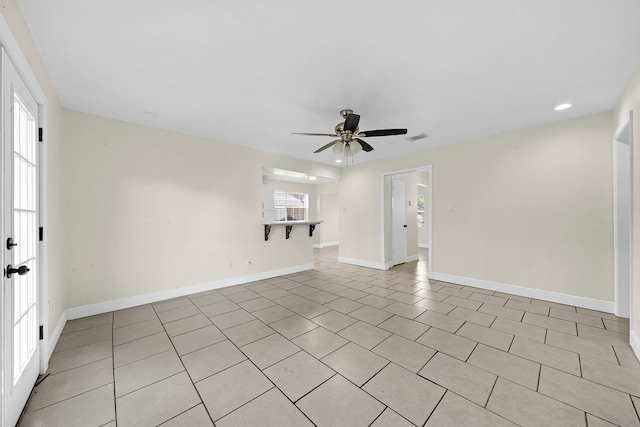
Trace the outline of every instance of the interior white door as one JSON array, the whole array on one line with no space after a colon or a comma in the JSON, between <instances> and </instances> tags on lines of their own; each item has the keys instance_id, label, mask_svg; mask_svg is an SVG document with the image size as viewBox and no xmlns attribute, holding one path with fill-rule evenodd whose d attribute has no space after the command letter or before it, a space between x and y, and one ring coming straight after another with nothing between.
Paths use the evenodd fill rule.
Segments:
<instances>
[{"instance_id":1,"label":"interior white door","mask_svg":"<svg viewBox=\"0 0 640 427\"><path fill-rule=\"evenodd\" d=\"M38 159L39 155L37 114L38 106L3 49L1 60L2 80L2 218L2 246L4 275L2 286L2 425L10 426L15 424L27 400L39 373L39 304L38 241L39 232Z\"/></svg>"},{"instance_id":2,"label":"interior white door","mask_svg":"<svg viewBox=\"0 0 640 427\"><path fill-rule=\"evenodd\" d=\"M392 178L392 241L391 256L393 265L404 263L407 261L407 233L406 196L406 183L400 179Z\"/></svg>"},{"instance_id":3,"label":"interior white door","mask_svg":"<svg viewBox=\"0 0 640 427\"><path fill-rule=\"evenodd\" d=\"M614 261L616 316L630 318L631 308L632 263L631 252L632 245L631 240L632 236L631 227L631 157L630 134L630 120L614 138L614 196L615 202L614 210L615 214L614 221Z\"/></svg>"}]
</instances>

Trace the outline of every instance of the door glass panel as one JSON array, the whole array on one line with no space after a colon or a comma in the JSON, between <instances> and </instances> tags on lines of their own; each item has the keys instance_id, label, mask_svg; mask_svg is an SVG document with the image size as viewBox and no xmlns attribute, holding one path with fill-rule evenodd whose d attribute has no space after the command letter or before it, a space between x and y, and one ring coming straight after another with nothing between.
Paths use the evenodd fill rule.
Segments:
<instances>
[{"instance_id":1,"label":"door glass panel","mask_svg":"<svg viewBox=\"0 0 640 427\"><path fill-rule=\"evenodd\" d=\"M12 249L12 266L26 266L30 271L25 275L14 275L12 280L13 292L13 327L14 331L13 362L13 382L16 383L36 350L37 340L36 280L38 272L36 271L37 239L36 225L37 213L37 174L36 121L18 95L13 93L13 155L14 159L13 234L17 246Z\"/></svg>"}]
</instances>

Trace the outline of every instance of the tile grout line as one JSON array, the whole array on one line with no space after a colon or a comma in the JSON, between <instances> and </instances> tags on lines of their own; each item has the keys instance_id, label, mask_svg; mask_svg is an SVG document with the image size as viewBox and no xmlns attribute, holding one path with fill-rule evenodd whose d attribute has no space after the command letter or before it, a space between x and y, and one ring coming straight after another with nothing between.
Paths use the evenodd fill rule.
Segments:
<instances>
[{"instance_id":1,"label":"tile grout line","mask_svg":"<svg viewBox=\"0 0 640 427\"><path fill-rule=\"evenodd\" d=\"M634 401L633 398L632 399L630 394L629 397L631 399L632 407L635 409L636 413L637 418L638 416L638 421L640 421L640 408L639 408L636 406Z\"/></svg>"},{"instance_id":2,"label":"tile grout line","mask_svg":"<svg viewBox=\"0 0 640 427\"><path fill-rule=\"evenodd\" d=\"M483 407L486 409L486 408L495 388L497 384L497 382L500 377L496 375L496 377L493 383L491 390Z\"/></svg>"},{"instance_id":3,"label":"tile grout line","mask_svg":"<svg viewBox=\"0 0 640 427\"><path fill-rule=\"evenodd\" d=\"M113 390L113 400L114 416L114 420L117 426L118 415L118 411L116 393L116 386L115 381L116 383L115 372L115 342L114 338L115 320L115 316L113 312L111 314L112 329L111 327L111 346L112 368Z\"/></svg>"},{"instance_id":4,"label":"tile grout line","mask_svg":"<svg viewBox=\"0 0 640 427\"><path fill-rule=\"evenodd\" d=\"M201 403L206 412L208 417L210 418L213 424L213 420L209 411L205 404L199 391L195 384L191 375L184 364L184 362L179 354L177 349L174 344L172 339L169 337L165 327L164 326L165 324L161 322L166 335L169 340L174 351L180 362L183 367L183 371L185 372L191 383L200 401L200 405ZM175 418L190 410L194 408L199 405L194 406L169 419L162 422L165 423L171 419ZM173 375L169 377L162 379L164 380L183 373L181 372ZM199 311L204 315L198 306L194 305ZM154 310L155 312L155 307Z\"/></svg>"}]
</instances>

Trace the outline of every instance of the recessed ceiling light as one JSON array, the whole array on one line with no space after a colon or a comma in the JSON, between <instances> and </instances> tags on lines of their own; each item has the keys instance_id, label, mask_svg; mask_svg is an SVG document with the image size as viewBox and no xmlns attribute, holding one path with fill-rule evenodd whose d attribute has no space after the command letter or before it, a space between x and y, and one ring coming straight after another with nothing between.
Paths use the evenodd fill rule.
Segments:
<instances>
[{"instance_id":1,"label":"recessed ceiling light","mask_svg":"<svg viewBox=\"0 0 640 427\"><path fill-rule=\"evenodd\" d=\"M565 110L571 107L573 105L569 103L562 103L564 104L560 104L553 109L556 111L560 111Z\"/></svg>"},{"instance_id":2,"label":"recessed ceiling light","mask_svg":"<svg viewBox=\"0 0 640 427\"><path fill-rule=\"evenodd\" d=\"M336 161L335 159L335 163L342 163L342 160L341 159L337 159Z\"/></svg>"},{"instance_id":3,"label":"recessed ceiling light","mask_svg":"<svg viewBox=\"0 0 640 427\"><path fill-rule=\"evenodd\" d=\"M308 180L313 181L317 180L318 178L317 176L309 175L308 178Z\"/></svg>"}]
</instances>

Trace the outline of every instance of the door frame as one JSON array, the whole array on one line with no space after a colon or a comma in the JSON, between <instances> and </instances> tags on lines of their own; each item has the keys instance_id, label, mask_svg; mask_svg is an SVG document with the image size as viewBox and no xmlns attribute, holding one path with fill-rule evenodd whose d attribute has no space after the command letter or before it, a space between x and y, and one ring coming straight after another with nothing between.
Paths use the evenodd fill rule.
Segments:
<instances>
[{"instance_id":1,"label":"door frame","mask_svg":"<svg viewBox=\"0 0 640 427\"><path fill-rule=\"evenodd\" d=\"M613 218L614 240L614 282L615 294L614 309L616 315L624 317L629 316L632 323L633 319L633 312L632 308L633 298L633 183L633 112L629 111L628 118L619 127L614 134L612 147L613 151ZM629 174L628 178L629 194L629 222L627 225L629 229L629 268L628 275L629 281L627 289L621 289L622 284L620 282L618 262L620 258L619 251L618 230L621 225L618 221L618 190L619 186L618 177L618 150L619 144L629 145ZM629 299L625 301L624 295L628 295Z\"/></svg>"},{"instance_id":2,"label":"door frame","mask_svg":"<svg viewBox=\"0 0 640 427\"><path fill-rule=\"evenodd\" d=\"M434 249L432 228L433 206L432 202L433 188L433 176L432 165L425 165L406 169L383 172L381 175L381 203L382 209L380 209L382 218L381 225L381 234L382 238L381 257L385 270L389 269L392 262L390 256L392 254L387 254L387 245L391 230L388 229L388 220L390 220L388 210L388 202L389 190L386 184L387 178L397 175L414 172L424 172L428 173L428 182L429 190L428 195L427 220L427 224L429 236L428 242L429 246L428 254L427 271L430 275L432 271L432 264Z\"/></svg>"},{"instance_id":3,"label":"door frame","mask_svg":"<svg viewBox=\"0 0 640 427\"><path fill-rule=\"evenodd\" d=\"M45 227L44 240L40 242L39 281L38 295L40 302L39 318L44 330L43 339L39 341L40 351L39 365L41 374L47 370L50 356L52 350L49 346L48 287L48 245L47 241L48 223L48 183L46 178L48 171L48 165L47 132L48 100L36 76L30 66L10 28L4 17L0 14L0 43L13 63L15 68L36 101L38 105L37 119L40 127L44 129L42 142L39 146L39 181L40 186L39 203L40 209L39 226ZM4 403L4 398L0 398L0 419L5 416ZM4 385L4 359L0 364L0 380ZM3 340L0 340L0 354L4 357L6 351ZM4 293L0 291L0 305L4 307ZM0 331L4 326L4 316L0 316ZM27 46L31 49L36 50L36 46Z\"/></svg>"}]
</instances>

